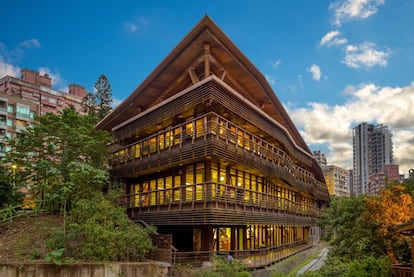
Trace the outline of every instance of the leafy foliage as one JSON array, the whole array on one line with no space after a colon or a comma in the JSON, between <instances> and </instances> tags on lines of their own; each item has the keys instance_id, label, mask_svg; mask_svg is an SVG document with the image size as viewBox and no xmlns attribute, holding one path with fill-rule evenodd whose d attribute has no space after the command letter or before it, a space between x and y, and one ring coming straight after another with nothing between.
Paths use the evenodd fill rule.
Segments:
<instances>
[{"instance_id":1,"label":"leafy foliage","mask_svg":"<svg viewBox=\"0 0 414 277\"><path fill-rule=\"evenodd\" d=\"M18 191L18 187L14 185L15 182L11 179L15 177L5 168L0 166L0 209L4 208L7 206L14 206L16 205L22 201L22 194Z\"/></svg>"},{"instance_id":2,"label":"leafy foliage","mask_svg":"<svg viewBox=\"0 0 414 277\"><path fill-rule=\"evenodd\" d=\"M112 92L111 86L107 78L104 74L101 74L95 84L97 103L98 101L98 119L103 119L112 109L111 105L112 101L112 95L111 90Z\"/></svg>"},{"instance_id":3,"label":"leafy foliage","mask_svg":"<svg viewBox=\"0 0 414 277\"><path fill-rule=\"evenodd\" d=\"M195 276L206 277L219 277L223 276L230 277L248 277L252 275L249 272L245 271L245 268L241 262L237 260L232 260L230 261L223 256L216 255L212 257L212 261L213 269L203 269L196 272Z\"/></svg>"},{"instance_id":4,"label":"leafy foliage","mask_svg":"<svg viewBox=\"0 0 414 277\"><path fill-rule=\"evenodd\" d=\"M32 184L32 190L37 200L45 200L51 210L63 210L69 206L71 202L85 196L85 190L92 191L107 184L103 177L105 173L105 164L107 160L107 145L111 140L110 136L104 131L95 131L94 126L95 121L92 117L79 115L72 107L64 110L59 114L48 114L36 118L34 126L28 129L21 135L9 142L12 149L8 154L7 160L17 165L18 170L27 184ZM81 174L83 170L83 179L78 180ZM88 182L86 181L90 176L95 176ZM87 179L84 175L90 175Z\"/></svg>"},{"instance_id":5,"label":"leafy foliage","mask_svg":"<svg viewBox=\"0 0 414 277\"><path fill-rule=\"evenodd\" d=\"M66 249L68 257L79 258L85 261L131 261L142 260L145 254L154 249L149 235L155 230L152 228L143 228L135 224L128 218L124 209L116 205L116 198L114 192L109 195L105 196L101 193L97 192L90 198L85 198L77 201L71 211L67 231L67 235L63 237L63 231L55 235L48 243L51 249L62 248Z\"/></svg>"},{"instance_id":6,"label":"leafy foliage","mask_svg":"<svg viewBox=\"0 0 414 277\"><path fill-rule=\"evenodd\" d=\"M345 261L337 257L331 257L322 268L316 271L307 272L300 276L307 277L370 277L374 276L379 277L387 277L391 276L391 260L386 256L376 257L368 256L361 259L357 259Z\"/></svg>"},{"instance_id":7,"label":"leafy foliage","mask_svg":"<svg viewBox=\"0 0 414 277\"><path fill-rule=\"evenodd\" d=\"M112 97L112 91L111 86L105 74L101 74L95 84L95 88L96 92L94 93L91 92L87 94L83 100L82 104L84 112L91 116L95 117L98 121L104 118L112 109L111 103L113 102Z\"/></svg>"},{"instance_id":8,"label":"leafy foliage","mask_svg":"<svg viewBox=\"0 0 414 277\"><path fill-rule=\"evenodd\" d=\"M371 215L368 208L367 198L361 196L359 197L338 197L334 198L329 207L322 215L319 221L320 225L326 228L328 234L332 237L331 244L333 247L330 251L330 255L344 257L351 259L363 258L368 255L380 256L384 254L384 240L378 236L379 228L379 224Z\"/></svg>"}]
</instances>

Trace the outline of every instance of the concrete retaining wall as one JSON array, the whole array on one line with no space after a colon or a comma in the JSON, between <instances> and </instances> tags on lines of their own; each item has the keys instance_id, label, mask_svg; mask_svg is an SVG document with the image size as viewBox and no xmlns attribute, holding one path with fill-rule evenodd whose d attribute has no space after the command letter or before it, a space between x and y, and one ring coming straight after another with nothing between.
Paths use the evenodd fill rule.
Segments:
<instances>
[{"instance_id":1,"label":"concrete retaining wall","mask_svg":"<svg viewBox=\"0 0 414 277\"><path fill-rule=\"evenodd\" d=\"M109 263L101 264L85 263L65 264L59 265L44 263L0 263L0 276L3 277L122 277L134 277L138 276L143 277L163 277L167 276L169 264L167 263L153 262L143 262L141 263Z\"/></svg>"}]
</instances>

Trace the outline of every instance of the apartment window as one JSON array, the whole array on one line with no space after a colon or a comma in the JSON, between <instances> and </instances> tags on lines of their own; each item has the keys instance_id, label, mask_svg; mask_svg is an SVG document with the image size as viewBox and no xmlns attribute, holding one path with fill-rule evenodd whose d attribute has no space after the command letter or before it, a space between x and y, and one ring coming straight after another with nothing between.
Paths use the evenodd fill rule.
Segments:
<instances>
[{"instance_id":1,"label":"apartment window","mask_svg":"<svg viewBox=\"0 0 414 277\"><path fill-rule=\"evenodd\" d=\"M14 111L14 106L10 105L8 105L7 110L8 113L13 113Z\"/></svg>"},{"instance_id":2,"label":"apartment window","mask_svg":"<svg viewBox=\"0 0 414 277\"><path fill-rule=\"evenodd\" d=\"M29 118L30 116L30 111L29 107L25 106L16 105L16 115L20 117Z\"/></svg>"},{"instance_id":3,"label":"apartment window","mask_svg":"<svg viewBox=\"0 0 414 277\"><path fill-rule=\"evenodd\" d=\"M13 120L11 119L7 119L7 126L12 127L13 125Z\"/></svg>"}]
</instances>

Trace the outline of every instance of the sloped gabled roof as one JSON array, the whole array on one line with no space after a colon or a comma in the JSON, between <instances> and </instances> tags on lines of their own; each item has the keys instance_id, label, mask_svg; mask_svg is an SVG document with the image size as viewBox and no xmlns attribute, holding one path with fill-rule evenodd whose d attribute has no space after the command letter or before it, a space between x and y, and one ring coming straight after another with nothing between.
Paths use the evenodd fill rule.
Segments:
<instances>
[{"instance_id":1,"label":"sloped gabled roof","mask_svg":"<svg viewBox=\"0 0 414 277\"><path fill-rule=\"evenodd\" d=\"M211 73L215 74L250 101L286 128L298 146L310 154L311 152L280 102L263 75L259 71L211 19L207 14L184 38L147 78L134 90L130 96L126 99L106 117L98 123L97 128L111 130L123 122L192 85L195 79L199 77L199 68L204 58L205 46L208 45Z\"/></svg>"}]
</instances>

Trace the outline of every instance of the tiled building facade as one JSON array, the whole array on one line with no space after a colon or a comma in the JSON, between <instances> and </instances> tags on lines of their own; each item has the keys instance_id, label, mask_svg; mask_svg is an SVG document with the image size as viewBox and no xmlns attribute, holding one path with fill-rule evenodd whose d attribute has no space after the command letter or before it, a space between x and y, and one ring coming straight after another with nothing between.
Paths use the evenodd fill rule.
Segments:
<instances>
[{"instance_id":1,"label":"tiled building facade","mask_svg":"<svg viewBox=\"0 0 414 277\"><path fill-rule=\"evenodd\" d=\"M5 156L6 149L5 139L14 137L23 130L31 125L35 115L42 115L46 113L57 113L66 107L73 106L78 112L82 113L81 103L86 94L86 90L81 86L74 84L70 85L68 93L56 90L52 88L52 80L47 74L42 75L35 71L24 68L21 72L21 78L17 78L12 76L5 76L0 79L0 158Z\"/></svg>"}]
</instances>

